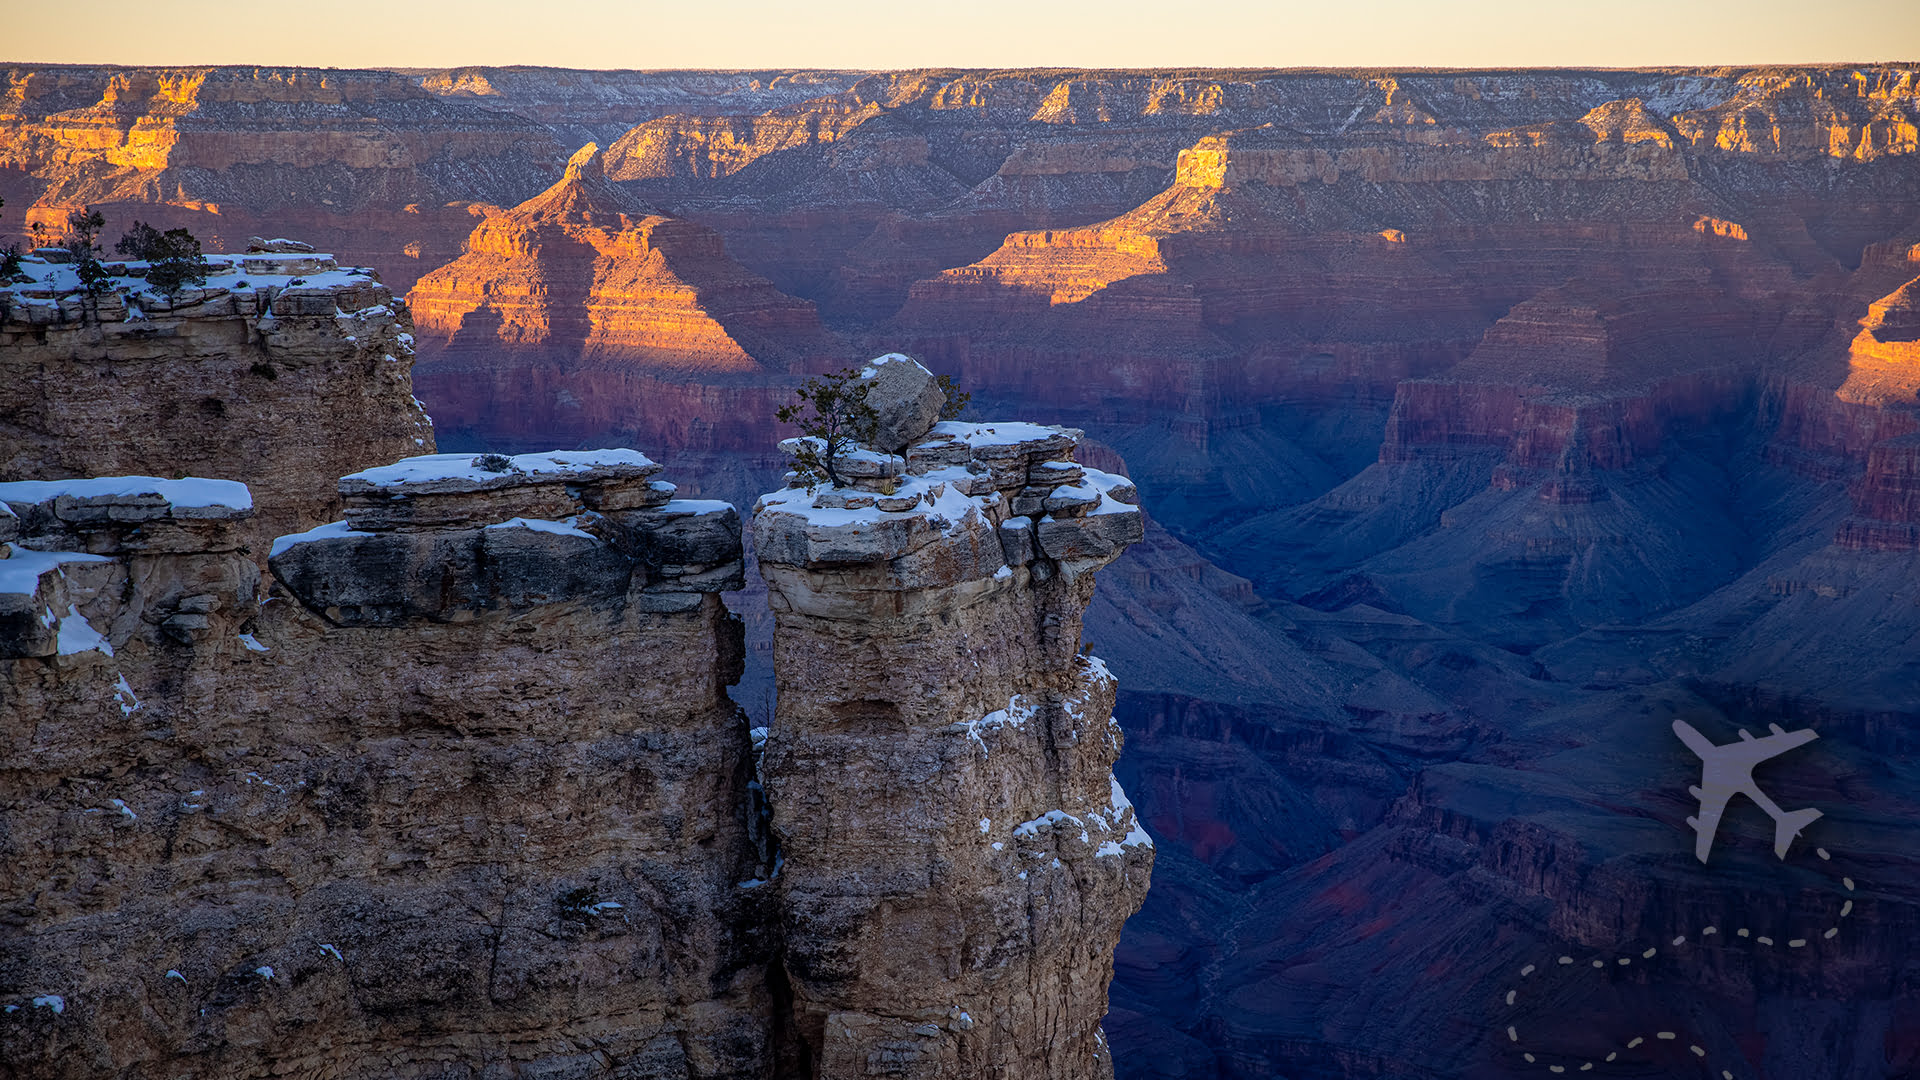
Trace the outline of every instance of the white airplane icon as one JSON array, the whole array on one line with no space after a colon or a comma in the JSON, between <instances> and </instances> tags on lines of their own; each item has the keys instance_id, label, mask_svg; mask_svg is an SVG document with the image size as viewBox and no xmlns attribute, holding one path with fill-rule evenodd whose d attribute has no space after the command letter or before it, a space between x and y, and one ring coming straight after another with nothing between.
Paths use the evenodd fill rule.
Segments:
<instances>
[{"instance_id":1,"label":"white airplane icon","mask_svg":"<svg viewBox=\"0 0 1920 1080\"><path fill-rule=\"evenodd\" d=\"M1735 794L1746 794L1776 822L1775 853L1783 861L1794 838L1823 813L1813 808L1785 812L1761 791L1751 774L1757 764L1816 739L1818 734L1810 728L1787 733L1778 724L1769 724L1773 734L1757 739L1743 728L1739 732L1742 741L1717 746L1683 720L1674 720L1672 726L1675 734L1704 761L1702 785L1688 789L1700 802L1700 815L1686 819L1697 833L1696 856L1703 863L1707 862L1714 838L1729 799Z\"/></svg>"}]
</instances>

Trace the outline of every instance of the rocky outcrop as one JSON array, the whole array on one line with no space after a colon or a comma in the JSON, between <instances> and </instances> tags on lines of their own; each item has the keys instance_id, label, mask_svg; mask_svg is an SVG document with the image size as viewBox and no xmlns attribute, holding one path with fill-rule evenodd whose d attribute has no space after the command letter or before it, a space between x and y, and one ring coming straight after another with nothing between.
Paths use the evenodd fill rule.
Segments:
<instances>
[{"instance_id":1,"label":"rocky outcrop","mask_svg":"<svg viewBox=\"0 0 1920 1080\"><path fill-rule=\"evenodd\" d=\"M1860 329L1848 346L1849 376L1836 395L1844 401L1861 404L1920 407L1920 278L1916 278L1871 303L1858 324Z\"/></svg>"},{"instance_id":2,"label":"rocky outcrop","mask_svg":"<svg viewBox=\"0 0 1920 1080\"><path fill-rule=\"evenodd\" d=\"M405 307L370 269L345 267L311 250L214 256L205 287L189 287L172 300L153 294L142 262L111 263L106 293L92 299L79 289L72 266L30 258L23 263L25 280L0 289L0 479L50 480L102 474L209 475L248 480L259 493L254 516L243 526L253 544L330 519L339 508L333 480L357 468L434 448L432 426L412 392L413 328Z\"/></svg>"},{"instance_id":3,"label":"rocky outcrop","mask_svg":"<svg viewBox=\"0 0 1920 1080\"><path fill-rule=\"evenodd\" d=\"M308 1074L347 1078L510 1073L650 1077L917 1075L1111 1076L1101 1023L1119 928L1145 894L1152 846L1110 770L1119 751L1111 674L1076 648L1093 574L1142 534L1130 483L1072 461L1078 431L1025 424L933 424L946 393L920 364L887 356L867 376L905 455L859 449L845 466L859 487L771 495L759 518L761 561L777 583L784 704L770 731L752 731L727 694L743 664L741 622L719 598L745 585L741 519L730 504L679 498L657 464L634 450L415 455L338 479L340 519L272 540L265 584L251 553L256 499L235 480L138 476L0 482L0 864L10 936L0 951L0 1062L33 1077ZM246 258L315 259L290 241L261 242Z\"/></svg>"},{"instance_id":4,"label":"rocky outcrop","mask_svg":"<svg viewBox=\"0 0 1920 1080\"><path fill-rule=\"evenodd\" d=\"M1915 318L1916 281L1909 281L1865 305L1867 313L1851 325L1841 325L1819 354L1781 374L1770 389L1778 417L1769 446L1770 457L1802 474L1826 480L1850 480L1853 512L1838 528L1834 540L1843 551L1908 552L1920 545L1920 503L1916 503L1916 433L1920 433L1920 354L1913 339L1920 336L1920 319ZM1911 271L1904 258L1888 269ZM1870 266L1862 276L1879 277Z\"/></svg>"},{"instance_id":5,"label":"rocky outcrop","mask_svg":"<svg viewBox=\"0 0 1920 1080\"><path fill-rule=\"evenodd\" d=\"M1593 179L1624 167L1671 171L1676 154L1723 165L1891 161L1913 149L1914 73L1900 66L1622 71L1329 72L771 71L600 72L493 67L411 73L244 67L136 68L14 65L0 126L0 193L54 227L80 203L104 204L114 222L133 217L187 227L227 247L275 220L354 260L371 262L401 291L420 273L459 255L471 208L514 205L544 185L569 145L612 144L614 172L670 211L722 230L736 257L789 293L821 301L833 316L876 322L897 308L910 282L979 259L1011 231L1080 226L1119 214L1167 185L1178 153L1209 137L1274 124L1377 168L1420 145L1457 159L1463 148L1497 171L1522 158ZM1852 239L1852 219L1892 208L1875 195L1810 212Z\"/></svg>"},{"instance_id":6,"label":"rocky outcrop","mask_svg":"<svg viewBox=\"0 0 1920 1080\"><path fill-rule=\"evenodd\" d=\"M1469 357L1443 374L1400 383L1375 463L1306 506L1254 518L1217 539L1225 551L1271 550L1275 534L1311 537L1308 547L1268 561L1262 584L1319 608L1368 603L1524 649L1600 622L1637 617L1686 602L1732 573L1733 562L1709 537L1734 526L1705 501L1691 514L1675 515L1675 507L1702 500L1710 488L1705 477L1671 463L1675 443L1711 433L1752 406L1755 368L1749 359L1768 330L1769 318L1695 282L1683 303L1674 300L1680 286L1640 291L1629 285L1552 290L1517 306L1491 328Z\"/></svg>"},{"instance_id":7,"label":"rocky outcrop","mask_svg":"<svg viewBox=\"0 0 1920 1080\"><path fill-rule=\"evenodd\" d=\"M259 602L256 566L237 546L249 499L238 482L137 478L0 485L12 555L0 561L0 683L7 945L0 949L0 1056L11 1069L46 1078L175 1074L417 1077L529 1070L571 1075L746 1076L778 1072L770 926L746 727L723 690L738 674L740 631L715 594L740 585L740 525L731 506L676 500L653 463L631 451L412 458L342 480L347 519L274 542L272 594Z\"/></svg>"},{"instance_id":8,"label":"rocky outcrop","mask_svg":"<svg viewBox=\"0 0 1920 1080\"><path fill-rule=\"evenodd\" d=\"M874 416L869 440L874 448L885 454L898 455L911 443L925 436L948 405L948 395L924 367L903 354L889 354L873 360L861 370L862 401Z\"/></svg>"},{"instance_id":9,"label":"rocky outcrop","mask_svg":"<svg viewBox=\"0 0 1920 1080\"><path fill-rule=\"evenodd\" d=\"M1854 498L1856 515L1842 525L1835 539L1842 548L1891 551L1909 551L1920 549L1920 432L1883 440L1869 450L1865 468Z\"/></svg>"},{"instance_id":10,"label":"rocky outcrop","mask_svg":"<svg viewBox=\"0 0 1920 1080\"><path fill-rule=\"evenodd\" d=\"M1848 350L1848 377L1826 405L1828 411L1858 413L1865 426L1879 437L1866 448L1864 468L1853 494L1854 515L1840 527L1835 541L1842 549L1896 552L1920 550L1920 278L1871 304Z\"/></svg>"},{"instance_id":11,"label":"rocky outcrop","mask_svg":"<svg viewBox=\"0 0 1920 1080\"><path fill-rule=\"evenodd\" d=\"M784 864L778 879L795 1028L810 1050L816 1075L1108 1077L1113 1063L1101 1030L1113 941L1145 893L1152 846L1111 771L1121 740L1111 715L1115 682L1101 662L1079 651L1081 614L1093 591L1092 573L1142 535L1130 483L1072 461L1078 431L1032 425L943 422L898 456L857 449L841 468L860 477L847 487L791 488L761 497L753 518L755 549L775 618L774 672L781 689L762 767Z\"/></svg>"},{"instance_id":12,"label":"rocky outcrop","mask_svg":"<svg viewBox=\"0 0 1920 1080\"><path fill-rule=\"evenodd\" d=\"M1506 476L1596 468L1619 470L1656 452L1663 441L1688 425L1703 426L1739 404L1752 365L1743 362L1768 330L1769 314L1744 307L1697 280L1654 287L1585 283L1577 289L1550 290L1515 307L1487 331L1473 354L1442 376L1402 382L1381 449L1382 462L1407 460L1434 449L1480 445L1507 448ZM1684 288L1685 302L1672 299Z\"/></svg>"},{"instance_id":13,"label":"rocky outcrop","mask_svg":"<svg viewBox=\"0 0 1920 1080\"><path fill-rule=\"evenodd\" d=\"M1602 104L1575 121L1558 121L1531 128L1492 132L1476 140L1387 124L1368 136L1318 139L1290 129L1268 127L1208 138L1181 152L1175 182L1187 186L1221 188L1248 182L1290 187L1309 182L1337 185L1344 176L1374 183L1428 183L1452 181L1684 181L1689 173L1671 127L1637 100Z\"/></svg>"},{"instance_id":14,"label":"rocky outcrop","mask_svg":"<svg viewBox=\"0 0 1920 1080\"><path fill-rule=\"evenodd\" d=\"M1920 151L1920 128L1916 128L1913 104L1920 87L1913 70L1824 70L1805 71L1756 71L1740 78L1732 95L1717 104L1675 115L1674 126L1694 147L1727 153L1773 156L1789 159L1839 158L1866 162Z\"/></svg>"}]
</instances>

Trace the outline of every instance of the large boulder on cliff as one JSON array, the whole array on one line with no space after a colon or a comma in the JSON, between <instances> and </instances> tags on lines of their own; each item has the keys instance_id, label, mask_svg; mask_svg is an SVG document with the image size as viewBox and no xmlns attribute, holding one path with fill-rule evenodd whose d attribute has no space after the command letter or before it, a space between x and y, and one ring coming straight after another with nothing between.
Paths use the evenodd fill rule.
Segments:
<instances>
[{"instance_id":1,"label":"large boulder on cliff","mask_svg":"<svg viewBox=\"0 0 1920 1080\"><path fill-rule=\"evenodd\" d=\"M884 453L897 454L909 444L923 438L938 421L947 398L933 373L907 355L895 353L875 358L860 372L860 381L867 385L866 403L875 410L876 417L871 444Z\"/></svg>"}]
</instances>

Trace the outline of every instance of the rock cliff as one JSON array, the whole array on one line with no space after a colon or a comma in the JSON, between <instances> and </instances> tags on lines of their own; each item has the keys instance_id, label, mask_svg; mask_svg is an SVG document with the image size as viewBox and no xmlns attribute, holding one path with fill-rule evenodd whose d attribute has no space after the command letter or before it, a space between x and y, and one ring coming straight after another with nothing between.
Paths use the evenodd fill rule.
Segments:
<instances>
[{"instance_id":1,"label":"rock cliff","mask_svg":"<svg viewBox=\"0 0 1920 1080\"><path fill-rule=\"evenodd\" d=\"M575 155L562 178L547 191L505 213L491 215L469 236L464 257L422 278L408 296L423 337L452 351L494 349L502 345L544 349L557 357L654 370L721 374L786 369L799 357L822 348L822 333L810 304L787 297L728 259L719 237L708 229L647 212L607 184L598 147L590 144Z\"/></svg>"},{"instance_id":2,"label":"rock cliff","mask_svg":"<svg viewBox=\"0 0 1920 1080\"><path fill-rule=\"evenodd\" d=\"M79 288L72 264L27 258L20 281L0 287L0 475L10 480L49 480L101 474L207 475L249 480L259 493L253 518L243 527L257 543L329 520L339 507L332 485L339 474L434 447L432 426L412 392L413 334L406 308L370 269L343 267L324 253L262 250L211 258L208 280L168 301L148 288L143 262L110 262L106 293L93 300Z\"/></svg>"},{"instance_id":3,"label":"rock cliff","mask_svg":"<svg viewBox=\"0 0 1920 1080\"><path fill-rule=\"evenodd\" d=\"M572 70L537 67L466 67L426 73L418 84L428 93L447 98L468 100L487 108L512 113L553 129L569 146L588 141L608 143L626 133L641 119L664 115L709 115L761 110L843 92L863 77L863 73L826 71L618 71Z\"/></svg>"},{"instance_id":4,"label":"rock cliff","mask_svg":"<svg viewBox=\"0 0 1920 1080\"><path fill-rule=\"evenodd\" d=\"M773 1059L766 971L771 948L746 881L761 868L747 796L750 744L724 689L739 663L738 627L714 593L738 583L739 519L727 505L676 501L644 456L624 451L527 456L477 468L467 456L414 458L342 480L347 519L274 542L272 592L259 600L255 564L236 549L247 489L232 481L122 479L0 484L16 526L5 574L6 856L11 937L0 964L8 1002L0 1054L20 1076L136 1076L189 1070L217 1075L433 1076L538 1069L581 1075L765 1075Z\"/></svg>"},{"instance_id":5,"label":"rock cliff","mask_svg":"<svg viewBox=\"0 0 1920 1080\"><path fill-rule=\"evenodd\" d=\"M943 422L895 456L862 449L843 467L861 476L848 487L790 488L763 496L753 513L754 544L775 620L774 669L781 690L762 768L784 864L778 884L797 1030L812 1050L816 1075L1109 1077L1113 1061L1101 1029L1114 942L1145 894L1153 847L1112 772L1122 741L1112 713L1115 682L1102 663L1080 649L1080 617L1093 592L1093 574L1142 534L1129 483L1072 461L1078 431L1032 425Z\"/></svg>"},{"instance_id":6,"label":"rock cliff","mask_svg":"<svg viewBox=\"0 0 1920 1080\"><path fill-rule=\"evenodd\" d=\"M264 585L253 555L255 496L238 480L127 476L0 481L0 890L12 930L0 952L0 1074L53 1078L145 1075L409 1077L535 1073L586 1077L1111 1076L1101 1025L1119 928L1145 894L1152 847L1110 770L1119 751L1112 675L1076 647L1093 574L1141 534L1129 483L1072 462L1076 431L1022 424L930 426L943 398L924 369L901 358L912 376L895 423L905 456L860 452L861 489L771 495L757 521L764 562L776 574L783 703L770 731L753 731L727 695L744 658L741 623L718 595L743 587L742 523L730 504L681 498L635 450L416 455L338 478L334 521L273 539ZM275 458L307 452L293 440L232 472L295 479Z\"/></svg>"}]
</instances>

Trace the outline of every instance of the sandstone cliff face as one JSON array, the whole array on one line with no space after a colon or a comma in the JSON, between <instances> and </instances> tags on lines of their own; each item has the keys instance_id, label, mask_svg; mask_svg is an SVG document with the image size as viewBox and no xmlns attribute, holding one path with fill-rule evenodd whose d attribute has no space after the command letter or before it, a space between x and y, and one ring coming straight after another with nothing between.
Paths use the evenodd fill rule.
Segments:
<instances>
[{"instance_id":1,"label":"sandstone cliff face","mask_svg":"<svg viewBox=\"0 0 1920 1080\"><path fill-rule=\"evenodd\" d=\"M1801 159L1824 157L1868 161L1920 151L1920 131L1915 125L1916 73L1910 70L1846 71L1828 69L1809 72L1756 72L1738 79L1736 92L1720 104L1676 115L1675 126L1694 146L1735 153L1759 154Z\"/></svg>"},{"instance_id":2,"label":"sandstone cliff face","mask_svg":"<svg viewBox=\"0 0 1920 1080\"><path fill-rule=\"evenodd\" d=\"M790 489L763 496L754 514L755 548L776 622L774 664L781 691L762 766L784 862L779 881L795 1022L820 1075L1107 1077L1114 1066L1098 1021L1105 1013L1112 944L1145 893L1153 848L1111 770L1120 748L1111 677L1099 660L1077 653L1081 613L1092 594L1092 572L1141 535L1129 483L1072 462L1076 431L1025 424L941 424L897 458L864 450L850 468L870 475L852 488Z\"/></svg>"},{"instance_id":3,"label":"sandstone cliff face","mask_svg":"<svg viewBox=\"0 0 1920 1080\"><path fill-rule=\"evenodd\" d=\"M256 542L329 520L339 505L332 491L335 477L359 467L434 448L432 425L412 393L412 324L405 307L368 269L338 267L330 256L258 252L219 257L205 288L189 288L172 304L146 289L143 264L125 267L96 305L83 302L71 266L27 261L27 281L0 292L0 479L46 480L105 474L207 475L249 479L259 492L254 519L244 527Z\"/></svg>"},{"instance_id":4,"label":"sandstone cliff face","mask_svg":"<svg viewBox=\"0 0 1920 1080\"><path fill-rule=\"evenodd\" d=\"M1436 133L1387 124L1337 139L1304 137L1299 132L1268 127L1205 139L1181 153L1175 182L1194 187L1222 187L1247 181L1287 187L1309 181L1337 184L1343 175L1378 183L1427 183L1443 181L1575 180L1685 180L1686 161L1676 150L1672 129L1637 100L1603 104L1574 122L1559 121L1533 128L1494 132L1477 139L1463 133Z\"/></svg>"},{"instance_id":5,"label":"sandstone cliff face","mask_svg":"<svg viewBox=\"0 0 1920 1080\"><path fill-rule=\"evenodd\" d=\"M789 292L828 303L836 317L884 318L913 279L981 257L1012 230L1083 225L1123 211L1169 181L1176 154L1207 137L1271 124L1329 142L1321 152L1386 167L1416 144L1445 149L1434 161L1480 155L1496 173L1522 158L1595 179L1620 166L1672 171L1676 151L1738 169L1740 163L1891 162L1914 149L1913 72L1897 67L1609 72L1314 73L589 72L475 67L415 75L269 68L114 68L18 65L9 72L0 193L52 224L78 203L108 204L109 215L189 226L228 245L274 220L356 260L372 262L398 288L459 252L469 204L511 205L538 191L568 145L615 143L614 174L661 198L667 210L721 228L738 258ZM942 238L940 265L927 266L886 232L926 216ZM900 269L844 273L838 261L862 246ZM1836 224L1881 209L1854 198L1814 211ZM1038 172L1020 165L1039 156L1055 164ZM1498 143L1527 155L1489 155Z\"/></svg>"},{"instance_id":6,"label":"sandstone cliff face","mask_svg":"<svg viewBox=\"0 0 1920 1080\"><path fill-rule=\"evenodd\" d=\"M1780 375L1768 389L1778 418L1768 449L1773 459L1804 475L1827 480L1850 480L1853 514L1840 524L1834 540L1843 551L1908 552L1920 545L1920 512L1915 509L1915 434L1920 431L1920 355L1916 352L1915 281L1910 281L1865 305L1865 314L1850 325L1841 320L1821 351ZM1884 267L1865 266L1861 273L1869 286L1887 270L1904 273L1913 269L1908 259L1893 259Z\"/></svg>"},{"instance_id":7,"label":"sandstone cliff face","mask_svg":"<svg viewBox=\"0 0 1920 1080\"><path fill-rule=\"evenodd\" d=\"M417 458L342 481L347 520L275 542L273 592L260 603L254 563L236 549L246 490L234 482L186 481L149 495L153 480L0 485L18 524L4 576L5 849L12 935L0 958L8 1006L0 1034L8 1075L447 1076L534 1069L558 1075L749 1076L772 1068L766 969L771 957L756 894L740 886L761 868L748 802L749 742L725 690L739 663L738 628L713 593L739 583L739 523L730 506L676 501L644 457L628 452L519 457L494 472L444 458Z\"/></svg>"},{"instance_id":8,"label":"sandstone cliff face","mask_svg":"<svg viewBox=\"0 0 1920 1080\"><path fill-rule=\"evenodd\" d=\"M762 453L774 441L770 417L793 372L817 369L838 349L808 302L789 297L729 258L718 235L709 229L649 212L606 181L597 147L578 152L562 179L546 192L512 210L490 215L473 231L463 257L423 278L408 297L422 332L419 391L434 400L443 430L470 444L520 449L554 440L594 441L616 432L624 440L697 452L725 449ZM738 417L741 424L715 424L716 417Z\"/></svg>"},{"instance_id":9,"label":"sandstone cliff face","mask_svg":"<svg viewBox=\"0 0 1920 1080\"><path fill-rule=\"evenodd\" d=\"M740 516L728 503L681 499L636 450L413 456L338 479L334 521L272 540L264 586L255 559L254 496L237 480L138 476L0 482L0 863L12 934L0 948L0 1074L39 1077L176 1075L761 1077L770 1075L1111 1076L1101 1025L1119 928L1145 894L1152 847L1110 771L1119 750L1111 674L1075 648L1095 571L1141 535L1130 484L1072 462L1076 431L1023 424L930 426L945 396L916 363L885 358L920 380L888 420L906 458L861 452L865 489L823 492L824 523L808 493L776 493L759 519L763 559L778 580L784 706L769 733L752 732L726 692L742 671L742 626L717 595L745 584Z\"/></svg>"},{"instance_id":10,"label":"sandstone cliff face","mask_svg":"<svg viewBox=\"0 0 1920 1080\"><path fill-rule=\"evenodd\" d=\"M442 106L401 75L368 72L227 68L170 69L14 68L9 71L9 164L18 167L47 161L71 167L97 161L119 171L94 181L103 184L152 183L168 169L224 172L238 165L297 167L317 160L347 170L417 170L456 167L461 160L500 154L502 140L536 138L525 125L488 114ZM423 131L412 139L396 140L396 120ZM368 128L367 120L385 120L386 131Z\"/></svg>"},{"instance_id":11,"label":"sandstone cliff face","mask_svg":"<svg viewBox=\"0 0 1920 1080\"><path fill-rule=\"evenodd\" d=\"M574 156L561 180L542 194L505 213L491 215L474 230L463 257L423 278L409 295L422 333L454 353L506 345L549 351L554 357L653 370L722 374L782 369L823 344L823 336L810 304L787 297L728 259L718 235L698 226L647 213L607 185L598 148L590 144Z\"/></svg>"},{"instance_id":12,"label":"sandstone cliff face","mask_svg":"<svg viewBox=\"0 0 1920 1080\"><path fill-rule=\"evenodd\" d=\"M1828 409L1867 412L1878 437L1868 446L1862 475L1854 491L1855 516L1843 524L1836 538L1843 549L1896 552L1920 550L1920 287L1918 278L1871 304L1848 348L1848 375Z\"/></svg>"},{"instance_id":13,"label":"sandstone cliff face","mask_svg":"<svg viewBox=\"0 0 1920 1080\"><path fill-rule=\"evenodd\" d=\"M515 116L433 96L398 73L287 68L133 68L13 66L0 107L0 168L15 170L5 194L13 208L32 205L23 220L61 229L68 209L99 206L116 228L138 218L167 227L186 226L212 246L235 246L249 236L295 230L350 259L371 261L403 291L424 255L439 261L455 253L466 210L449 202L512 203L531 194L564 154L547 129Z\"/></svg>"},{"instance_id":14,"label":"sandstone cliff face","mask_svg":"<svg viewBox=\"0 0 1920 1080\"><path fill-rule=\"evenodd\" d=\"M1849 371L1847 380L1835 395L1846 401L1860 404L1908 406L1920 404L1920 277L1905 283L1891 293L1872 302L1858 324L1861 329L1848 346Z\"/></svg>"},{"instance_id":15,"label":"sandstone cliff face","mask_svg":"<svg viewBox=\"0 0 1920 1080\"><path fill-rule=\"evenodd\" d=\"M1755 161L1812 163L1802 145L1846 146L1839 156L1863 165L1908 153L1914 113L1911 73L1901 68L1867 70L1424 74L1218 73L1062 75L1032 71L958 76L916 71L872 76L839 93L754 114L661 117L642 124L619 143L617 175L682 213L721 228L742 260L792 292L822 300L834 318L879 319L910 279L878 276L906 272L913 252L938 232L942 255L993 241L977 231L1081 226L1141 199L1134 184L1166 184L1177 154L1188 178L1225 177L1225 144L1235 143L1233 176L1286 182L1348 175L1378 181L1560 180L1597 184L1626 179L1678 180ZM1744 131L1763 121L1779 138L1715 138L1723 125ZM1881 212L1858 199L1838 217ZM918 245L896 238L910 228ZM1010 211L1025 224L1002 224Z\"/></svg>"}]
</instances>

